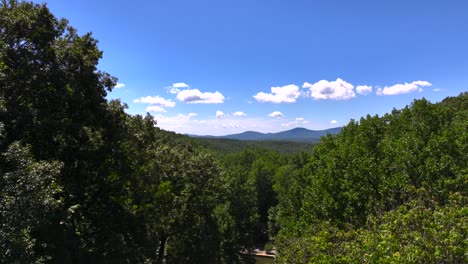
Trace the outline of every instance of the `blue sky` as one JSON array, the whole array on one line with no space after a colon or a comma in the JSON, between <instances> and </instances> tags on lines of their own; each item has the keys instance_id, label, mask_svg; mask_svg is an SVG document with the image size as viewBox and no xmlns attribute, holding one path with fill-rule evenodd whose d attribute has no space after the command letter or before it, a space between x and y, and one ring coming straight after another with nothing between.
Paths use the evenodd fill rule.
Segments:
<instances>
[{"instance_id":1,"label":"blue sky","mask_svg":"<svg viewBox=\"0 0 468 264\"><path fill-rule=\"evenodd\" d=\"M47 5L57 17L66 17L81 35L91 31L104 52L99 68L119 78L119 85L108 95L109 99L119 98L129 106L127 112L131 114L144 114L149 111L156 119L160 128L183 133L221 135L253 130L263 132L275 132L298 127L321 129L346 125L351 118L357 119L368 114L383 114L411 103L415 99L424 97L435 102L468 90L468 1L399 1L307 1L261 0L211 1L169 0L165 1L49 0Z\"/></svg>"}]
</instances>

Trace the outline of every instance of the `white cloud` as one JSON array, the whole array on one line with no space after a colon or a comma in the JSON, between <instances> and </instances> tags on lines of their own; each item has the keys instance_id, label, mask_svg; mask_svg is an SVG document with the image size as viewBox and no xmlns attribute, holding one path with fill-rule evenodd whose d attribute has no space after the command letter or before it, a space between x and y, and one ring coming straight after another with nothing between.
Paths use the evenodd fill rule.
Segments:
<instances>
[{"instance_id":1,"label":"white cloud","mask_svg":"<svg viewBox=\"0 0 468 264\"><path fill-rule=\"evenodd\" d=\"M435 92L441 91L441 89L440 88L436 88L432 90Z\"/></svg>"},{"instance_id":2,"label":"white cloud","mask_svg":"<svg viewBox=\"0 0 468 264\"><path fill-rule=\"evenodd\" d=\"M183 119L188 120L193 117L198 115L195 113L190 113L186 115L180 113L176 116L179 118Z\"/></svg>"},{"instance_id":3,"label":"white cloud","mask_svg":"<svg viewBox=\"0 0 468 264\"><path fill-rule=\"evenodd\" d=\"M299 117L295 119L296 121L300 122L306 120L302 117Z\"/></svg>"},{"instance_id":4,"label":"white cloud","mask_svg":"<svg viewBox=\"0 0 468 264\"><path fill-rule=\"evenodd\" d=\"M181 82L179 83L173 83L171 87L176 88L189 88L189 85L185 83Z\"/></svg>"},{"instance_id":5,"label":"white cloud","mask_svg":"<svg viewBox=\"0 0 468 264\"><path fill-rule=\"evenodd\" d=\"M239 111L235 112L232 114L235 116L245 116L247 115L243 112Z\"/></svg>"},{"instance_id":6,"label":"white cloud","mask_svg":"<svg viewBox=\"0 0 468 264\"><path fill-rule=\"evenodd\" d=\"M305 82L302 87L309 89L307 95L317 100L324 99L344 100L349 99L355 97L354 89L353 85L339 78L335 81L330 82L326 80L321 80L313 84Z\"/></svg>"},{"instance_id":7,"label":"white cloud","mask_svg":"<svg viewBox=\"0 0 468 264\"><path fill-rule=\"evenodd\" d=\"M169 87L169 92L172 94L176 94L180 92L180 89L177 88Z\"/></svg>"},{"instance_id":8,"label":"white cloud","mask_svg":"<svg viewBox=\"0 0 468 264\"><path fill-rule=\"evenodd\" d=\"M220 111L216 111L216 117L219 118L224 118L225 116L224 112Z\"/></svg>"},{"instance_id":9,"label":"white cloud","mask_svg":"<svg viewBox=\"0 0 468 264\"><path fill-rule=\"evenodd\" d=\"M143 97L133 100L134 103L142 103L160 106L161 107L173 107L177 104L176 103L170 100L165 99L161 97L157 96L151 97L153 96L145 96L147 97Z\"/></svg>"},{"instance_id":10,"label":"white cloud","mask_svg":"<svg viewBox=\"0 0 468 264\"><path fill-rule=\"evenodd\" d=\"M408 93L412 92L417 91L421 92L423 90L422 87L431 86L432 86L432 84L426 81L414 81L410 83L400 84L396 84L392 86L381 88L378 89L376 93L378 95L395 95Z\"/></svg>"},{"instance_id":11,"label":"white cloud","mask_svg":"<svg viewBox=\"0 0 468 264\"><path fill-rule=\"evenodd\" d=\"M113 88L117 88L115 89L121 88L125 86L125 84L121 83L117 83L115 87Z\"/></svg>"},{"instance_id":12,"label":"white cloud","mask_svg":"<svg viewBox=\"0 0 468 264\"><path fill-rule=\"evenodd\" d=\"M159 106L154 105L150 105L152 106L149 106L146 108L146 112L165 112L167 111L163 108Z\"/></svg>"},{"instance_id":13,"label":"white cloud","mask_svg":"<svg viewBox=\"0 0 468 264\"><path fill-rule=\"evenodd\" d=\"M414 81L413 84L420 86L432 86L432 84L426 81L422 81L418 80L420 81Z\"/></svg>"},{"instance_id":14,"label":"white cloud","mask_svg":"<svg viewBox=\"0 0 468 264\"><path fill-rule=\"evenodd\" d=\"M330 121L330 124L336 124L339 122L337 120L334 120Z\"/></svg>"},{"instance_id":15,"label":"white cloud","mask_svg":"<svg viewBox=\"0 0 468 264\"><path fill-rule=\"evenodd\" d=\"M292 103L296 102L296 99L300 96L299 87L295 85L292 84L280 87L271 87L271 93L267 93L261 92L253 96L256 100L260 102L283 103Z\"/></svg>"},{"instance_id":16,"label":"white cloud","mask_svg":"<svg viewBox=\"0 0 468 264\"><path fill-rule=\"evenodd\" d=\"M213 93L209 92L201 92L200 90L196 89L187 89L189 90L184 90L177 93L177 99L182 102L191 103L202 103L206 104L215 103L223 103L224 101L224 97L221 93L217 91Z\"/></svg>"},{"instance_id":17,"label":"white cloud","mask_svg":"<svg viewBox=\"0 0 468 264\"><path fill-rule=\"evenodd\" d=\"M276 118L280 118L284 116L281 112L277 111L273 111L275 112L270 113L268 116Z\"/></svg>"},{"instance_id":18,"label":"white cloud","mask_svg":"<svg viewBox=\"0 0 468 264\"><path fill-rule=\"evenodd\" d=\"M177 94L176 97L179 101L187 103L202 103L206 104L217 103L223 103L225 98L221 93L217 91L213 93L211 92L202 92L197 89L192 89L188 84L181 82L177 83L173 83L169 88L169 92L173 94Z\"/></svg>"},{"instance_id":19,"label":"white cloud","mask_svg":"<svg viewBox=\"0 0 468 264\"><path fill-rule=\"evenodd\" d=\"M189 88L191 87L187 84L182 82L178 83L173 83L169 88L169 92L173 94L176 94L180 92L181 90L181 89L185 88Z\"/></svg>"},{"instance_id":20,"label":"white cloud","mask_svg":"<svg viewBox=\"0 0 468 264\"><path fill-rule=\"evenodd\" d=\"M366 95L372 92L372 86L365 85L361 85L356 87L356 92L359 94Z\"/></svg>"}]
</instances>

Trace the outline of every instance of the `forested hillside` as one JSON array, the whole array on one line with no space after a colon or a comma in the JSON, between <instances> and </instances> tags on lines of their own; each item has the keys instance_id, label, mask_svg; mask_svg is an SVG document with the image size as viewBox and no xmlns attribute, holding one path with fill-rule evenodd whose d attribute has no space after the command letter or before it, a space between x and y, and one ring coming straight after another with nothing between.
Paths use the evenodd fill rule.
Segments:
<instances>
[{"instance_id":1,"label":"forested hillside","mask_svg":"<svg viewBox=\"0 0 468 264\"><path fill-rule=\"evenodd\" d=\"M248 148L255 148L268 150L277 152L281 154L290 154L299 153L303 151L307 152L311 151L311 150L316 143L297 142L291 141L282 141L276 140L272 141L262 140L239 140L219 138L192 138L193 142L197 145L208 150L209 151L214 154L221 154L219 155L231 154L242 151Z\"/></svg>"},{"instance_id":2,"label":"forested hillside","mask_svg":"<svg viewBox=\"0 0 468 264\"><path fill-rule=\"evenodd\" d=\"M276 174L277 180L274 185L279 203L273 210L274 214L269 216L278 233L274 234L280 263L328 262L339 263L466 263L468 259L468 212L466 191L468 187L468 92L455 97L446 99L434 105L424 99L414 101L411 105L383 116L368 116L357 121L352 121L336 136L325 137L314 149L306 164L294 173Z\"/></svg>"},{"instance_id":3,"label":"forested hillside","mask_svg":"<svg viewBox=\"0 0 468 264\"><path fill-rule=\"evenodd\" d=\"M285 141L307 143L315 143L319 142L321 137L330 134L337 134L341 131L342 127L338 127L322 130L311 130L304 128L296 127L296 128L280 132L274 133L263 133L252 131L248 131L241 133L222 136L202 136L190 135L195 138L214 139L231 139L236 140L259 141Z\"/></svg>"},{"instance_id":4,"label":"forested hillside","mask_svg":"<svg viewBox=\"0 0 468 264\"><path fill-rule=\"evenodd\" d=\"M423 98L383 116L369 116L353 120L336 135L328 135L309 151L288 154L252 147L222 155L214 154L188 137L159 129L153 116L127 115L125 103L118 100L107 100L106 96L116 84L117 78L96 68L102 55L92 34L81 35L64 19L57 19L46 6L13 0L0 3L0 263L255 263L250 253L256 246L272 241L276 250L276 263L468 263L468 165L468 92L433 104Z\"/></svg>"}]
</instances>

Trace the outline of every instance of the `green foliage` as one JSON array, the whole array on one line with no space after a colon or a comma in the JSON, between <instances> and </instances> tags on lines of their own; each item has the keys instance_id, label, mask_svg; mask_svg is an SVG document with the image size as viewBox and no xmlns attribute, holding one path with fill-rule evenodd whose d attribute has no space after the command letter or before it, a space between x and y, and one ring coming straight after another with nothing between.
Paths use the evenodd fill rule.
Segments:
<instances>
[{"instance_id":1,"label":"green foliage","mask_svg":"<svg viewBox=\"0 0 468 264\"><path fill-rule=\"evenodd\" d=\"M45 5L10 0L0 3L0 143L0 211L0 250L3 254L0 262L16 263L249 263L254 259L240 254L241 249L253 247L253 227L256 217L254 207L250 205L249 187L222 170L211 156L197 149L188 138L158 129L152 116L131 116L125 113L126 106L117 100L108 101L104 98L116 83L116 78L98 70L97 65L102 54L90 32L81 36L65 19L58 20ZM245 191L245 196L237 195Z\"/></svg>"},{"instance_id":2,"label":"green foliage","mask_svg":"<svg viewBox=\"0 0 468 264\"><path fill-rule=\"evenodd\" d=\"M274 246L272 242L270 241L269 240L266 244L265 242L264 249L267 253L268 252L272 251L274 248Z\"/></svg>"},{"instance_id":3,"label":"green foliage","mask_svg":"<svg viewBox=\"0 0 468 264\"><path fill-rule=\"evenodd\" d=\"M286 141L274 140L270 141L260 140L236 140L232 139L212 138L192 138L193 142L198 145L216 154L220 155L233 154L237 152L240 152L248 148L257 148L277 152L283 154L294 154L302 152L308 152L312 149L315 144L313 143Z\"/></svg>"},{"instance_id":4,"label":"green foliage","mask_svg":"<svg viewBox=\"0 0 468 264\"><path fill-rule=\"evenodd\" d=\"M277 196L273 189L274 181L274 177L277 169L283 164L287 164L288 160L287 156L282 156L275 152L252 148L249 148L243 151L223 157L225 170L235 172L231 177L237 177L243 180L253 192L248 192L251 203L255 208L258 218L255 229L254 242L262 244L269 239L268 228L269 215L268 211L278 203Z\"/></svg>"},{"instance_id":5,"label":"green foliage","mask_svg":"<svg viewBox=\"0 0 468 264\"><path fill-rule=\"evenodd\" d=\"M424 99L414 101L412 105L381 117L376 116L363 118L358 122L352 120L337 136L327 136L313 149L311 157L301 169L287 168L290 179L278 173L275 189L278 194L279 203L276 209L271 211L279 232L275 239L279 263L461 263L467 262L466 255L467 242L466 193L468 187L467 160L467 111L468 94L464 93L454 98L448 98L439 104L432 104ZM303 188L297 188L296 200L287 194L299 182L304 182Z\"/></svg>"},{"instance_id":6,"label":"green foliage","mask_svg":"<svg viewBox=\"0 0 468 264\"><path fill-rule=\"evenodd\" d=\"M50 259L51 246L47 240L43 240L37 234L45 234L49 226L53 223L50 218L50 214L54 214L61 205L61 201L55 198L61 191L61 187L55 182L55 178L59 173L62 166L60 162L48 162L44 161L36 162L31 156L29 148L15 141L0 158L0 217L2 224L0 231L0 251L4 253L0 254L0 263L43 263Z\"/></svg>"},{"instance_id":7,"label":"green foliage","mask_svg":"<svg viewBox=\"0 0 468 264\"><path fill-rule=\"evenodd\" d=\"M326 221L312 228L308 227L299 234L292 231L277 236L277 247L282 249L277 256L277 261L281 263L316 263L320 262L337 263L466 263L467 259L466 250L467 246L468 221L466 199L458 194L454 194L449 204L441 207L437 206L433 208L427 206L423 201L417 200L410 202L384 214L380 220L373 216L368 217L367 226L357 229L340 229Z\"/></svg>"},{"instance_id":8,"label":"green foliage","mask_svg":"<svg viewBox=\"0 0 468 264\"><path fill-rule=\"evenodd\" d=\"M414 201L384 215L381 222L377 223L376 219L369 219L369 228L359 232L356 239L360 247L353 247L356 251L350 251L351 258L356 259L361 256L364 261L386 263L396 262L405 263L466 263L468 259L466 252L468 244L467 240L468 228L468 216L462 212L467 210L466 199L458 194L454 194L454 200L445 206L432 208L418 201ZM350 246L344 244L345 248Z\"/></svg>"}]
</instances>

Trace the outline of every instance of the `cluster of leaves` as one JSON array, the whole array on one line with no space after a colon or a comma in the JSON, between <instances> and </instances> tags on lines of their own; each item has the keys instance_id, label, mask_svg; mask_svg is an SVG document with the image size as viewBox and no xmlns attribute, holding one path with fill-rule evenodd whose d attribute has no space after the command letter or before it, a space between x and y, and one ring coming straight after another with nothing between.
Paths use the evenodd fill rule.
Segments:
<instances>
[{"instance_id":1,"label":"cluster of leaves","mask_svg":"<svg viewBox=\"0 0 468 264\"><path fill-rule=\"evenodd\" d=\"M280 252L276 259L280 263L466 263L466 253L467 243L466 236L468 229L467 221L468 213L466 206L467 199L458 194L454 194L453 199L450 203L444 206L431 207L420 200L415 200L386 213L380 219L374 216L369 216L368 222L365 226L358 228L352 227L340 228L328 221L323 221L312 224L301 223L287 230L287 235L280 233L276 239L276 245Z\"/></svg>"},{"instance_id":2,"label":"cluster of leaves","mask_svg":"<svg viewBox=\"0 0 468 264\"><path fill-rule=\"evenodd\" d=\"M3 253L3 257L0 260L4 263L11 263L20 262L22 263L43 262L51 257L47 254L43 254L44 246L37 243L36 238L38 234L45 235L47 232L47 228L53 223L50 217L61 205L61 201L54 197L62 191L60 189L54 181L61 168L60 162L47 162L45 161L37 162L32 159L29 148L22 146L16 141L2 154L0 172L2 176L1 183L1 189L0 218L2 221L2 227L0 230L0 249Z\"/></svg>"},{"instance_id":3,"label":"cluster of leaves","mask_svg":"<svg viewBox=\"0 0 468 264\"><path fill-rule=\"evenodd\" d=\"M102 55L92 34L78 35L65 19L57 20L45 5L5 0L0 5L0 253L0 263L248 263L254 260L241 254L241 250L252 249L252 224L256 217L246 197L237 194L247 193L238 178L230 178L210 155L198 150L186 137L160 130L151 116L130 116L124 112L126 106L118 101L108 101L104 98L116 83L116 79L96 67Z\"/></svg>"}]
</instances>

